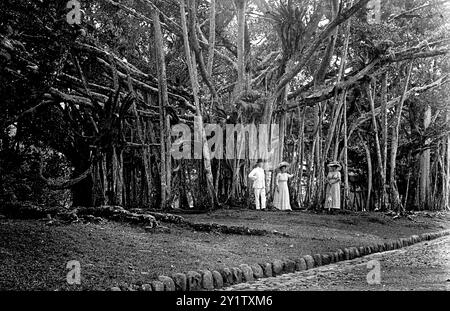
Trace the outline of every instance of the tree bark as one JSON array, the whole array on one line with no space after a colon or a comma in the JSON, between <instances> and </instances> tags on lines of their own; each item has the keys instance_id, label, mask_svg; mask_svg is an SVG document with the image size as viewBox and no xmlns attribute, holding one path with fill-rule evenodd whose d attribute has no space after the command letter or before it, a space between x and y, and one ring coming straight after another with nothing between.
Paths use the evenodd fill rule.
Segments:
<instances>
[{"instance_id":1,"label":"tree bark","mask_svg":"<svg viewBox=\"0 0 450 311\"><path fill-rule=\"evenodd\" d=\"M388 81L388 74L384 73L382 77L381 105L381 119L382 127L383 149L382 157L383 159L383 163L381 167L382 172L381 176L382 178L381 182L382 186L382 192L380 208L381 210L385 210L387 207L387 191L386 186L387 176L387 162L388 154L387 150L388 144L388 133L387 110L387 105L388 99L387 95ZM374 114L374 111L371 113Z\"/></svg>"},{"instance_id":2,"label":"tree bark","mask_svg":"<svg viewBox=\"0 0 450 311\"><path fill-rule=\"evenodd\" d=\"M372 182L373 176L370 150L367 144L363 139L361 135L358 133L360 140L363 145L366 154L367 164L368 173L367 180L367 195L366 199L365 210L368 211L370 210L370 206L372 189Z\"/></svg>"},{"instance_id":3,"label":"tree bark","mask_svg":"<svg viewBox=\"0 0 450 311\"><path fill-rule=\"evenodd\" d=\"M370 107L372 114L372 123L374 130L375 139L375 143L377 155L377 159L381 180L382 186L384 189L384 182L386 178L385 178L384 174L385 170L383 164L383 160L381 152L381 148L380 143L378 127L376 117L375 111L374 94L372 91L371 86L370 84L367 84L367 96L369 100ZM384 195L383 192L385 191L382 190L382 199ZM375 88L374 86L374 90L375 92Z\"/></svg>"},{"instance_id":4,"label":"tree bark","mask_svg":"<svg viewBox=\"0 0 450 311\"><path fill-rule=\"evenodd\" d=\"M397 153L399 138L399 131L401 120L401 116L404 102L408 88L413 63L412 60L409 64L406 75L406 79L404 89L398 104L395 115L394 120L395 124L392 130L392 144L390 162L390 183L391 203L393 208L398 211L402 210L403 208L398 191L396 180L396 161Z\"/></svg>"},{"instance_id":5,"label":"tree bark","mask_svg":"<svg viewBox=\"0 0 450 311\"><path fill-rule=\"evenodd\" d=\"M237 83L235 87L234 96L235 100L237 100L242 92L244 91L245 87L246 76L245 71L245 11L247 3L246 4L247 0L234 0L235 6L237 10L237 27L238 25L237 34L237 50L238 60L237 64L238 68L238 79Z\"/></svg>"},{"instance_id":6,"label":"tree bark","mask_svg":"<svg viewBox=\"0 0 450 311\"><path fill-rule=\"evenodd\" d=\"M198 84L198 80L196 68L195 54L191 55L191 51L189 41L186 18L185 2L184 0L180 0L180 10L182 27L184 46L187 64L193 93L196 112L198 130L200 131L202 147L203 162L206 173L207 189L208 196L211 208L215 208L218 205L216 193L214 189L214 183L211 165L210 150L207 142L205 130L204 131L202 112L200 106Z\"/></svg>"},{"instance_id":7,"label":"tree bark","mask_svg":"<svg viewBox=\"0 0 450 311\"><path fill-rule=\"evenodd\" d=\"M349 184L348 173L349 175L348 168L348 144L347 123L347 111L346 92L344 92L343 99L344 102L343 107L343 122L344 148L343 152L344 160L344 194L343 205L344 209L348 208L349 196Z\"/></svg>"},{"instance_id":8,"label":"tree bark","mask_svg":"<svg viewBox=\"0 0 450 311\"><path fill-rule=\"evenodd\" d=\"M168 139L170 143L170 136L168 135L167 122L166 109L169 105L167 86L167 81L165 61L163 46L163 40L159 16L159 12L152 8L152 17L154 29L155 43L155 49L157 61L159 96L160 126L161 162L160 168L161 176L161 209L168 209L168 200L170 197L170 179L169 175L171 174L170 160L170 148L168 148Z\"/></svg>"},{"instance_id":9,"label":"tree bark","mask_svg":"<svg viewBox=\"0 0 450 311\"><path fill-rule=\"evenodd\" d=\"M431 184L430 175L430 168L431 152L430 148L426 148L421 154L420 157L419 184L419 188L418 205L420 209L428 209L430 200L430 188ZM431 121L431 107L427 106L425 109L423 122L424 130L425 132L430 125ZM429 145L430 141L428 140L424 143Z\"/></svg>"},{"instance_id":10,"label":"tree bark","mask_svg":"<svg viewBox=\"0 0 450 311\"><path fill-rule=\"evenodd\" d=\"M215 20L216 8L216 0L211 0L210 7L210 17L209 38L209 45L208 62L207 67L208 77L212 77L213 64L214 60L215 40L216 24Z\"/></svg>"},{"instance_id":11,"label":"tree bark","mask_svg":"<svg viewBox=\"0 0 450 311\"><path fill-rule=\"evenodd\" d=\"M444 197L444 205L445 209L450 210L450 134L448 134L447 139L447 145L446 160L447 164L446 169L446 179L445 177L446 183L446 189ZM446 118L447 125L448 124L450 124L450 111L447 111Z\"/></svg>"}]
</instances>

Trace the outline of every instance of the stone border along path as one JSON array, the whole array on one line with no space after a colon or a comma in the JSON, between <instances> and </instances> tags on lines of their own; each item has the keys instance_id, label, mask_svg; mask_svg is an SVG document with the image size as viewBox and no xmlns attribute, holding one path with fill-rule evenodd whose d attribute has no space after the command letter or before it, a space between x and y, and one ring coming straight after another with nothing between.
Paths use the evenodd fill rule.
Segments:
<instances>
[{"instance_id":1,"label":"stone border along path","mask_svg":"<svg viewBox=\"0 0 450 311\"><path fill-rule=\"evenodd\" d=\"M441 232L426 233L419 235L414 235L408 238L402 238L372 245L339 249L334 252L329 252L321 254L307 255L295 259L275 260L270 263L263 263L250 265L246 264L242 264L238 267L224 268L218 270L208 271L210 270L190 271L183 273L175 273L169 277L167 276L161 276L147 284L116 287L111 288L112 291L130 290L135 291L195 291L219 289L235 284L254 281L256 279L275 276L283 274L306 270L336 262L349 260L371 254L381 252L402 248L421 242L434 239L445 236L450 235L450 230L440 231Z\"/></svg>"}]
</instances>

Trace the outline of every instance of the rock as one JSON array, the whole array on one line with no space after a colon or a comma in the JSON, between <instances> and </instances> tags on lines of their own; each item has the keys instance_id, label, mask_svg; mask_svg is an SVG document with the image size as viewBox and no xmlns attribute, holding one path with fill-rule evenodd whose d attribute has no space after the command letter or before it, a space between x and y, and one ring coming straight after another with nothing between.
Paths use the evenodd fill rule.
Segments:
<instances>
[{"instance_id":1,"label":"rock","mask_svg":"<svg viewBox=\"0 0 450 311\"><path fill-rule=\"evenodd\" d=\"M242 283L242 280L243 276L242 272L239 268L235 267L232 267L231 270L232 275L233 279L233 283L235 284Z\"/></svg>"},{"instance_id":2,"label":"rock","mask_svg":"<svg viewBox=\"0 0 450 311\"><path fill-rule=\"evenodd\" d=\"M214 270L212 271L213 283L214 288L218 289L222 288L224 284L222 275L218 272L218 271Z\"/></svg>"},{"instance_id":3,"label":"rock","mask_svg":"<svg viewBox=\"0 0 450 311\"><path fill-rule=\"evenodd\" d=\"M331 258L329 254L322 254L321 257L321 261L322 265L327 265L331 263Z\"/></svg>"},{"instance_id":4,"label":"rock","mask_svg":"<svg viewBox=\"0 0 450 311\"><path fill-rule=\"evenodd\" d=\"M164 283L160 281L156 281L156 280L150 283L152 287L152 290L155 291L164 291Z\"/></svg>"},{"instance_id":5,"label":"rock","mask_svg":"<svg viewBox=\"0 0 450 311\"><path fill-rule=\"evenodd\" d=\"M315 267L322 266L322 255L320 254L314 254L313 256Z\"/></svg>"},{"instance_id":6,"label":"rock","mask_svg":"<svg viewBox=\"0 0 450 311\"><path fill-rule=\"evenodd\" d=\"M338 249L337 251L338 257L338 261L344 261L345 259L345 254L343 250L342 249Z\"/></svg>"},{"instance_id":7,"label":"rock","mask_svg":"<svg viewBox=\"0 0 450 311\"><path fill-rule=\"evenodd\" d=\"M384 243L379 243L378 246L378 252L382 252L386 251L386 247Z\"/></svg>"},{"instance_id":8,"label":"rock","mask_svg":"<svg viewBox=\"0 0 450 311\"><path fill-rule=\"evenodd\" d=\"M420 237L418 235L414 235L412 236L413 242L413 243L417 243L420 242Z\"/></svg>"},{"instance_id":9,"label":"rock","mask_svg":"<svg viewBox=\"0 0 450 311\"><path fill-rule=\"evenodd\" d=\"M332 255L332 263L335 263L339 261L339 255L337 251L335 252L333 252Z\"/></svg>"},{"instance_id":10,"label":"rock","mask_svg":"<svg viewBox=\"0 0 450 311\"><path fill-rule=\"evenodd\" d=\"M219 271L223 279L223 283L225 286L232 285L233 283L233 276L231 270L228 268L222 268L224 269L220 269Z\"/></svg>"},{"instance_id":11,"label":"rock","mask_svg":"<svg viewBox=\"0 0 450 311\"><path fill-rule=\"evenodd\" d=\"M313 268L315 264L314 262L314 258L310 255L307 255L303 256L303 257L306 263L307 269L309 269Z\"/></svg>"},{"instance_id":12,"label":"rock","mask_svg":"<svg viewBox=\"0 0 450 311\"><path fill-rule=\"evenodd\" d=\"M186 274L182 273L176 273L172 275L172 278L174 282L176 292L177 291L186 291L187 287L187 279Z\"/></svg>"},{"instance_id":13,"label":"rock","mask_svg":"<svg viewBox=\"0 0 450 311\"><path fill-rule=\"evenodd\" d=\"M264 263L260 264L260 265L263 271L264 276L267 277L272 277L273 275L272 264L270 263Z\"/></svg>"},{"instance_id":14,"label":"rock","mask_svg":"<svg viewBox=\"0 0 450 311\"><path fill-rule=\"evenodd\" d=\"M379 248L378 244L375 244L369 247L371 248L371 253L377 253L379 252Z\"/></svg>"},{"instance_id":15,"label":"rock","mask_svg":"<svg viewBox=\"0 0 450 311\"><path fill-rule=\"evenodd\" d=\"M401 247L403 246L401 241L398 239L399 240L395 240L394 243L394 247L397 249L403 248Z\"/></svg>"},{"instance_id":16,"label":"rock","mask_svg":"<svg viewBox=\"0 0 450 311\"><path fill-rule=\"evenodd\" d=\"M111 287L111 291L120 291L122 290L118 287Z\"/></svg>"},{"instance_id":17,"label":"rock","mask_svg":"<svg viewBox=\"0 0 450 311\"><path fill-rule=\"evenodd\" d=\"M291 273L295 272L295 268L296 264L295 261L289 259L285 259L283 263L283 271L286 273Z\"/></svg>"},{"instance_id":18,"label":"rock","mask_svg":"<svg viewBox=\"0 0 450 311\"><path fill-rule=\"evenodd\" d=\"M263 278L264 276L264 272L261 266L257 264L253 264L250 266L253 272L253 275L255 279Z\"/></svg>"},{"instance_id":19,"label":"rock","mask_svg":"<svg viewBox=\"0 0 450 311\"><path fill-rule=\"evenodd\" d=\"M361 257L366 255L365 252L365 247L361 246L358 248L359 252L359 253Z\"/></svg>"},{"instance_id":20,"label":"rock","mask_svg":"<svg viewBox=\"0 0 450 311\"><path fill-rule=\"evenodd\" d=\"M186 273L187 283L187 290L190 291L197 291L201 289L201 285L202 277L199 272L194 271L190 271Z\"/></svg>"},{"instance_id":21,"label":"rock","mask_svg":"<svg viewBox=\"0 0 450 311\"><path fill-rule=\"evenodd\" d=\"M214 284L213 277L211 271L207 270L201 270L200 273L202 278L201 282L201 286L203 289L210 290L214 289Z\"/></svg>"},{"instance_id":22,"label":"rock","mask_svg":"<svg viewBox=\"0 0 450 311\"><path fill-rule=\"evenodd\" d=\"M152 286L149 284L142 284L141 286L141 290L144 291L152 291Z\"/></svg>"},{"instance_id":23,"label":"rock","mask_svg":"<svg viewBox=\"0 0 450 311\"><path fill-rule=\"evenodd\" d=\"M354 253L354 258L359 258L360 256L359 249L355 247L352 248Z\"/></svg>"},{"instance_id":24,"label":"rock","mask_svg":"<svg viewBox=\"0 0 450 311\"><path fill-rule=\"evenodd\" d=\"M272 267L273 275L276 276L281 274L283 270L283 262L280 260L274 260L272 263Z\"/></svg>"},{"instance_id":25,"label":"rock","mask_svg":"<svg viewBox=\"0 0 450 311\"><path fill-rule=\"evenodd\" d=\"M364 247L365 249L365 254L368 255L372 253L370 246L366 246Z\"/></svg>"},{"instance_id":26,"label":"rock","mask_svg":"<svg viewBox=\"0 0 450 311\"><path fill-rule=\"evenodd\" d=\"M351 260L355 258L355 254L354 249L355 248L351 247L349 249L348 247L349 253L349 259Z\"/></svg>"},{"instance_id":27,"label":"rock","mask_svg":"<svg viewBox=\"0 0 450 311\"><path fill-rule=\"evenodd\" d=\"M307 267L306 262L304 258L299 258L295 260L295 270L298 271L303 271L307 269Z\"/></svg>"},{"instance_id":28,"label":"rock","mask_svg":"<svg viewBox=\"0 0 450 311\"><path fill-rule=\"evenodd\" d=\"M176 288L173 279L167 276L159 276L158 280L162 282L164 285L164 290L167 291L175 291Z\"/></svg>"},{"instance_id":29,"label":"rock","mask_svg":"<svg viewBox=\"0 0 450 311\"><path fill-rule=\"evenodd\" d=\"M239 267L243 274L243 281L245 282L249 282L254 281L253 272L253 271L249 265L245 264L241 264Z\"/></svg>"},{"instance_id":30,"label":"rock","mask_svg":"<svg viewBox=\"0 0 450 311\"><path fill-rule=\"evenodd\" d=\"M346 260L350 260L351 258L350 252L349 248L345 248L343 249L344 255L344 259Z\"/></svg>"}]
</instances>

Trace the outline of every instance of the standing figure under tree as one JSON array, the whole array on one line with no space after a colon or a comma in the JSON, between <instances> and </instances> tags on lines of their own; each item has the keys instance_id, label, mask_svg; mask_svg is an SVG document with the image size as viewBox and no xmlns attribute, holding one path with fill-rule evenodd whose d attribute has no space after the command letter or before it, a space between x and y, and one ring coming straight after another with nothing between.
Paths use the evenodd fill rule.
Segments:
<instances>
[{"instance_id":1,"label":"standing figure under tree","mask_svg":"<svg viewBox=\"0 0 450 311\"><path fill-rule=\"evenodd\" d=\"M325 208L329 210L334 209L340 209L340 187L341 175L339 171L341 168L340 162L334 161L328 164L329 170L327 177L327 188L326 195Z\"/></svg>"},{"instance_id":2,"label":"standing figure under tree","mask_svg":"<svg viewBox=\"0 0 450 311\"><path fill-rule=\"evenodd\" d=\"M291 210L289 192L288 185L287 183L289 178L291 178L294 176L286 172L289 163L285 162L281 162L279 165L280 172L276 175L276 188L273 203L274 207L280 210Z\"/></svg>"}]
</instances>

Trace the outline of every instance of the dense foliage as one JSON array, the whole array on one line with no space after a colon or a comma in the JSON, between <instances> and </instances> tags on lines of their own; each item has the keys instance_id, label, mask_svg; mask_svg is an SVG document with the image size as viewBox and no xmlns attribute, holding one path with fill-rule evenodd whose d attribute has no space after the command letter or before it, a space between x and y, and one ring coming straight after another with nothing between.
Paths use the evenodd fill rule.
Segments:
<instances>
[{"instance_id":1,"label":"dense foliage","mask_svg":"<svg viewBox=\"0 0 450 311\"><path fill-rule=\"evenodd\" d=\"M167 155L175 138L170 139L170 126L180 122L193 126L193 116L201 116L204 122L222 124L276 123L280 125L280 139L283 147L278 159L290 161L295 178L290 185L293 207L320 208L324 200L326 163L338 159L343 165L343 204L348 209L449 209L450 191L450 117L448 77L449 67L449 1L429 0L360 1L334 0L185 0L111 0L81 1L82 21L80 25L66 23L67 1L5 0L0 11L0 194L2 201L32 201L52 205L65 204L69 188L74 205L113 204L159 208L210 208L225 205L249 206L248 172L254 160L209 159L209 151L203 151L203 160L176 160ZM162 30L163 47L158 45L158 24ZM165 58L164 65L157 60L159 54Z\"/></svg>"}]
</instances>

